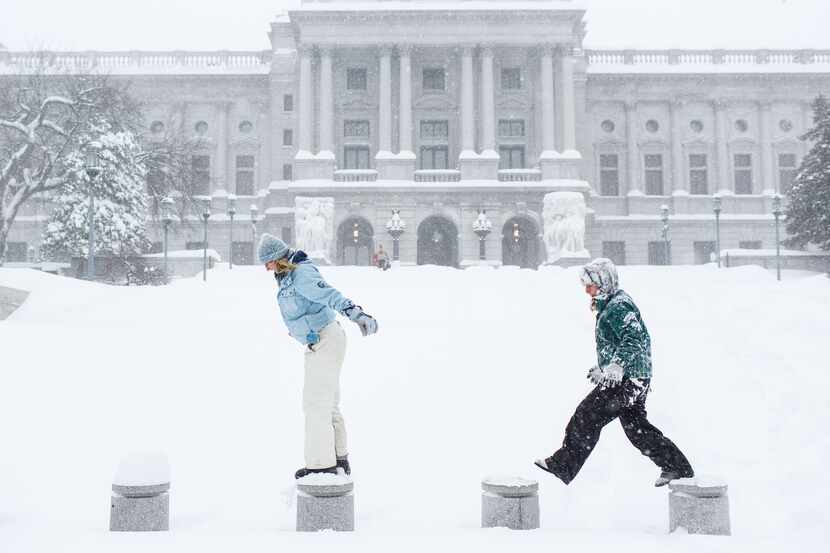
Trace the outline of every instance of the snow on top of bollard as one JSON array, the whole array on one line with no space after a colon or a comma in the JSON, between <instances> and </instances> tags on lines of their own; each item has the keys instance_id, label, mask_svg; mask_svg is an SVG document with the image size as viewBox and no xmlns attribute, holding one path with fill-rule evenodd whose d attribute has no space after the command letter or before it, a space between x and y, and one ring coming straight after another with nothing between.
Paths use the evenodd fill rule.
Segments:
<instances>
[{"instance_id":1,"label":"snow on top of bollard","mask_svg":"<svg viewBox=\"0 0 830 553\"><path fill-rule=\"evenodd\" d=\"M321 473L312 473L297 480L298 484L313 486L334 486L347 485L353 482L350 476L341 474Z\"/></svg>"},{"instance_id":2,"label":"snow on top of bollard","mask_svg":"<svg viewBox=\"0 0 830 553\"><path fill-rule=\"evenodd\" d=\"M170 483L170 467L167 455L162 452L132 452L126 456L119 462L114 479L113 484L120 486L145 486Z\"/></svg>"},{"instance_id":3,"label":"snow on top of bollard","mask_svg":"<svg viewBox=\"0 0 830 553\"><path fill-rule=\"evenodd\" d=\"M482 479L482 483L495 486L514 487L519 487L532 486L537 484L537 481L517 476L503 475L495 474L497 475L489 475Z\"/></svg>"}]
</instances>

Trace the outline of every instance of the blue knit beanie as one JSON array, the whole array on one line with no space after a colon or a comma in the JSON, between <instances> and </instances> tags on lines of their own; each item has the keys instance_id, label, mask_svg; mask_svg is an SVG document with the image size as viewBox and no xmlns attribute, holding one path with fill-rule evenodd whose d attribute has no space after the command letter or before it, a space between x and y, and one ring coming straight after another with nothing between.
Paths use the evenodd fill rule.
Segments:
<instances>
[{"instance_id":1,"label":"blue knit beanie","mask_svg":"<svg viewBox=\"0 0 830 553\"><path fill-rule=\"evenodd\" d=\"M278 238L265 232L261 237L258 249L258 256L261 264L265 264L271 261L278 260L286 256L289 252L289 248L287 244Z\"/></svg>"}]
</instances>

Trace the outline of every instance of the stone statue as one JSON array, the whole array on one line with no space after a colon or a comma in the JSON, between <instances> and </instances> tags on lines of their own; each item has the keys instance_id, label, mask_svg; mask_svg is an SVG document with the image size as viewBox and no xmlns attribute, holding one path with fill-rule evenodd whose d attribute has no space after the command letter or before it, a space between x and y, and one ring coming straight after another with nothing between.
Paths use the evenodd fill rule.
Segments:
<instances>
[{"instance_id":1,"label":"stone statue","mask_svg":"<svg viewBox=\"0 0 830 553\"><path fill-rule=\"evenodd\" d=\"M295 197L295 217L296 247L306 252L311 259L319 261L327 261L329 257L330 247L333 235L334 198Z\"/></svg>"},{"instance_id":2,"label":"stone statue","mask_svg":"<svg viewBox=\"0 0 830 553\"><path fill-rule=\"evenodd\" d=\"M547 251L548 263L556 263L561 260L570 259L583 259L589 257L589 253L585 248L584 240L585 234L585 219L587 210L583 194L579 192L562 191L545 194L543 211L544 227L544 241Z\"/></svg>"}]
</instances>

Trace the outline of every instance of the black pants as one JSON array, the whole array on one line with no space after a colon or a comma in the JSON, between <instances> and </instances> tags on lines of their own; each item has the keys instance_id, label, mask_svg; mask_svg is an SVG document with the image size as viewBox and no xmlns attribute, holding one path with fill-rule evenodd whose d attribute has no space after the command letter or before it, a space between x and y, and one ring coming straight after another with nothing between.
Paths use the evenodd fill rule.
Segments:
<instances>
[{"instance_id":1,"label":"black pants","mask_svg":"<svg viewBox=\"0 0 830 553\"><path fill-rule=\"evenodd\" d=\"M566 428L566 432L562 447L550 458L553 472L567 485L574 479L598 442L602 428L614 419L619 418L628 439L642 454L648 457L662 470L675 472L682 477L693 477L693 471L689 462L677 446L648 421L645 404L649 388L649 380L633 381L626 378L620 386L609 388L598 386L580 403Z\"/></svg>"}]
</instances>

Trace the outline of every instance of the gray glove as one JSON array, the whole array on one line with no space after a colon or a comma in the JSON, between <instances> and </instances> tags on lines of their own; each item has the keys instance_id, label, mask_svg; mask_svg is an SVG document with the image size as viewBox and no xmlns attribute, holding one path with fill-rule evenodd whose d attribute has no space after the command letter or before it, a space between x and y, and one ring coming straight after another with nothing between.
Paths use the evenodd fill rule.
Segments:
<instances>
[{"instance_id":1,"label":"gray glove","mask_svg":"<svg viewBox=\"0 0 830 553\"><path fill-rule=\"evenodd\" d=\"M588 371L587 378L592 384L597 385L601 383L603 377L603 373L597 365L593 365Z\"/></svg>"},{"instance_id":2,"label":"gray glove","mask_svg":"<svg viewBox=\"0 0 830 553\"><path fill-rule=\"evenodd\" d=\"M624 368L613 362L607 366L602 371L602 375L603 375L601 383L607 387L614 387L620 385L623 379L624 373Z\"/></svg>"},{"instance_id":3,"label":"gray glove","mask_svg":"<svg viewBox=\"0 0 830 553\"><path fill-rule=\"evenodd\" d=\"M358 325L363 336L367 336L376 333L378 329L378 323L372 316L364 312L360 306L353 305L343 310L343 314Z\"/></svg>"}]
</instances>

